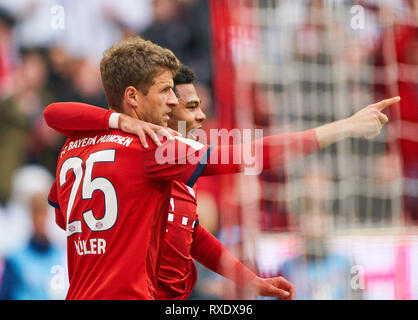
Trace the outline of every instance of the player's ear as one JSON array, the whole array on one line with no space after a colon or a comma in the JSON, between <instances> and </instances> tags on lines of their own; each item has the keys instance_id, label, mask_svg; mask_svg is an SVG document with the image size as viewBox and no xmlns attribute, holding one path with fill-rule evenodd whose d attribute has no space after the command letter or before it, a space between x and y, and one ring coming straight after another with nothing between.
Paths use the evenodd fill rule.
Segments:
<instances>
[{"instance_id":1,"label":"player's ear","mask_svg":"<svg viewBox=\"0 0 418 320\"><path fill-rule=\"evenodd\" d=\"M140 102L140 93L136 88L132 86L127 86L124 93L124 101L125 101L127 106L135 109L139 106Z\"/></svg>"}]
</instances>

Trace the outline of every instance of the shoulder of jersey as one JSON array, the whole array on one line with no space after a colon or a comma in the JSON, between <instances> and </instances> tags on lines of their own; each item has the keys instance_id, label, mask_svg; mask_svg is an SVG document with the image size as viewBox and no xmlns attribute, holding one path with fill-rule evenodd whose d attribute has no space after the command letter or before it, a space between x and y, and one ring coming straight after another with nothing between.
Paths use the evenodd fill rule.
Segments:
<instances>
[{"instance_id":1,"label":"shoulder of jersey","mask_svg":"<svg viewBox=\"0 0 418 320\"><path fill-rule=\"evenodd\" d=\"M190 146L194 149L197 150L199 150L205 147L205 145L197 141L190 139L178 136L174 136L174 138L181 142Z\"/></svg>"}]
</instances>

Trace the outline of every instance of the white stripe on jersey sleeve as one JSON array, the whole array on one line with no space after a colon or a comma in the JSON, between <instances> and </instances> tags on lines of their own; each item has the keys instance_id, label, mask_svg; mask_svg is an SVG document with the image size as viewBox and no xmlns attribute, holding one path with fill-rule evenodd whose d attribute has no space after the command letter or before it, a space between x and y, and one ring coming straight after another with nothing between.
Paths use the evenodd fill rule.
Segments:
<instances>
[{"instance_id":1,"label":"white stripe on jersey sleeve","mask_svg":"<svg viewBox=\"0 0 418 320\"><path fill-rule=\"evenodd\" d=\"M199 150L205 147L205 145L197 141L190 139L185 138L178 136L174 136L174 138L192 147L193 149L198 150Z\"/></svg>"}]
</instances>

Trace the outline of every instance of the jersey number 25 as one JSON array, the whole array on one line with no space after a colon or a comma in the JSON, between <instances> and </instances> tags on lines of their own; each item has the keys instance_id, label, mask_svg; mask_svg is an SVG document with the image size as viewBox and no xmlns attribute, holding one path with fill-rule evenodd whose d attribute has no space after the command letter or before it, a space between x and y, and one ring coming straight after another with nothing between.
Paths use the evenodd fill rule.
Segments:
<instances>
[{"instance_id":1,"label":"jersey number 25","mask_svg":"<svg viewBox=\"0 0 418 320\"><path fill-rule=\"evenodd\" d=\"M86 169L83 180L83 170L82 166L83 160L78 157L72 157L66 160L63 164L60 171L60 188L66 183L66 176L68 171L71 170L74 172L75 178L70 194L66 212L67 224L67 237L75 233L81 233L81 220L74 220L70 222L70 218L72 210L79 187L82 182L82 199L87 200L92 198L94 191L99 190L103 192L105 204L105 211L102 219L96 219L91 209L82 214L84 221L91 231L104 231L109 229L116 223L118 212L118 205L116 192L111 182L107 179L103 177L98 177L92 180L92 172L94 164L100 162L115 162L115 149L109 149L96 152L90 154L85 164Z\"/></svg>"}]
</instances>

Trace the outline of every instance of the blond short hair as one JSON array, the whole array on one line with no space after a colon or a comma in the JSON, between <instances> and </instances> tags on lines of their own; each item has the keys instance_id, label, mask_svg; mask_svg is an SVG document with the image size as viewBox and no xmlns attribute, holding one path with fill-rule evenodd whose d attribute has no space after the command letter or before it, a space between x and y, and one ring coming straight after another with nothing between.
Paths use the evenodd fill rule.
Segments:
<instances>
[{"instance_id":1,"label":"blond short hair","mask_svg":"<svg viewBox=\"0 0 418 320\"><path fill-rule=\"evenodd\" d=\"M118 111L122 111L122 103L125 90L128 86L133 86L146 95L148 93L149 87L153 84L153 80L160 72L168 70L175 76L180 66L180 62L171 50L162 47L138 36L124 40L114 45L104 52L104 55L100 63L100 68L103 86L110 107Z\"/></svg>"}]
</instances>

